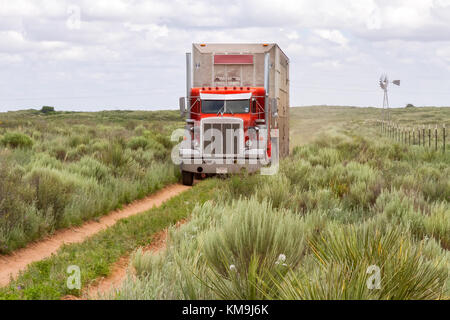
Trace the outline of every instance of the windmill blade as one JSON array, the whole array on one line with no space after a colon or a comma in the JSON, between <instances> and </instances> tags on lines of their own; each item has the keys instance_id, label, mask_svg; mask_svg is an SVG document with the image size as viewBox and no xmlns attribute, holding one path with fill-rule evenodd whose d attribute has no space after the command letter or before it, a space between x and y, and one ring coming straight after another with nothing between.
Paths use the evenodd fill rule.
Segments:
<instances>
[{"instance_id":1,"label":"windmill blade","mask_svg":"<svg viewBox=\"0 0 450 320\"><path fill-rule=\"evenodd\" d=\"M392 83L398 86L400 86L401 80L394 80Z\"/></svg>"},{"instance_id":2,"label":"windmill blade","mask_svg":"<svg viewBox=\"0 0 450 320\"><path fill-rule=\"evenodd\" d=\"M382 89L385 90L387 89L388 85L388 80L387 75L382 75L380 78L379 84Z\"/></svg>"}]
</instances>

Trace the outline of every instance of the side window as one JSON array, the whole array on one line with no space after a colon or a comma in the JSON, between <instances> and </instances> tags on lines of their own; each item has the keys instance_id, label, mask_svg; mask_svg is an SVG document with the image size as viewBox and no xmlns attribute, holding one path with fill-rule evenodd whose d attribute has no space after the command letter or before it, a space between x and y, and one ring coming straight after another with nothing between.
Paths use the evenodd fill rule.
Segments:
<instances>
[{"instance_id":1,"label":"side window","mask_svg":"<svg viewBox=\"0 0 450 320\"><path fill-rule=\"evenodd\" d=\"M251 111L254 115L256 112L256 99L252 99L252 104Z\"/></svg>"}]
</instances>

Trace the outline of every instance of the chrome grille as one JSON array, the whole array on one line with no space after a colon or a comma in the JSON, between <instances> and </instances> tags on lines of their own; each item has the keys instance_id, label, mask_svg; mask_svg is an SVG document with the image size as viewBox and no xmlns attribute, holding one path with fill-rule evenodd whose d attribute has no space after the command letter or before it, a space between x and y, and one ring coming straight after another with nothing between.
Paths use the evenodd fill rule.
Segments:
<instances>
[{"instance_id":1,"label":"chrome grille","mask_svg":"<svg viewBox=\"0 0 450 320\"><path fill-rule=\"evenodd\" d=\"M203 123L202 131L203 143L203 155L209 157L235 157L241 155L243 151L243 140L242 122L239 122L232 118L225 120L220 119L213 122L210 120Z\"/></svg>"}]
</instances>

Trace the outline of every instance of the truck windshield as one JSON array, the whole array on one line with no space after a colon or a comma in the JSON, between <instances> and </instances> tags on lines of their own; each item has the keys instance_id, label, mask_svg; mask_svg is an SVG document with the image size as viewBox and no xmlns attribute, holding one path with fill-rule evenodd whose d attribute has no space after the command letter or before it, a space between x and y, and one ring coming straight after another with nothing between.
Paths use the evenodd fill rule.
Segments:
<instances>
[{"instance_id":1,"label":"truck windshield","mask_svg":"<svg viewBox=\"0 0 450 320\"><path fill-rule=\"evenodd\" d=\"M230 100L226 101L226 109L225 113L233 113L231 114L238 113L248 113L249 111L249 107L250 105L249 100Z\"/></svg>"},{"instance_id":2,"label":"truck windshield","mask_svg":"<svg viewBox=\"0 0 450 320\"><path fill-rule=\"evenodd\" d=\"M201 105L202 103L202 112L208 114L216 114L219 112L223 112L224 110L224 105L225 101L223 100L202 100Z\"/></svg>"},{"instance_id":3,"label":"truck windshield","mask_svg":"<svg viewBox=\"0 0 450 320\"><path fill-rule=\"evenodd\" d=\"M208 114L226 113L227 114L237 114L248 113L250 105L249 100L202 100L202 112Z\"/></svg>"}]
</instances>

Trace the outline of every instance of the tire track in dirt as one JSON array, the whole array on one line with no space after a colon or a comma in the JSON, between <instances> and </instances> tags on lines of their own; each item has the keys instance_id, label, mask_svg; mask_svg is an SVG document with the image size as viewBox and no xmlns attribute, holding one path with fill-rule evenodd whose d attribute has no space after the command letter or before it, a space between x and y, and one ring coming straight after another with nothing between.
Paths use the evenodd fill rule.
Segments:
<instances>
[{"instance_id":1,"label":"tire track in dirt","mask_svg":"<svg viewBox=\"0 0 450 320\"><path fill-rule=\"evenodd\" d=\"M122 209L113 211L107 215L103 216L97 221L90 221L85 223L81 226L57 231L52 235L45 239L28 245L24 248L15 251L9 255L0 255L0 287L8 285L11 278L16 278L20 271L24 270L30 263L44 259L57 252L62 245L81 242L99 232L108 228L115 224L118 220L146 211L156 206L157 207L166 201L190 188L179 184L173 184L143 199L133 202Z\"/></svg>"},{"instance_id":2,"label":"tire track in dirt","mask_svg":"<svg viewBox=\"0 0 450 320\"><path fill-rule=\"evenodd\" d=\"M132 271L130 268L130 261L131 255L126 255L121 257L118 261L113 264L111 272L107 277L98 278L88 286L82 290L81 297L78 297L69 295L62 298L62 300L79 300L98 299L99 296L119 287L125 279L128 271ZM148 246L141 248L144 253L152 252L154 254L166 249L168 231L168 227L153 236L151 242ZM187 220L181 220L176 223L176 228L179 228L183 224L187 222Z\"/></svg>"}]
</instances>

